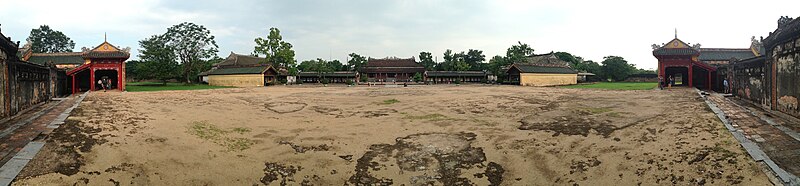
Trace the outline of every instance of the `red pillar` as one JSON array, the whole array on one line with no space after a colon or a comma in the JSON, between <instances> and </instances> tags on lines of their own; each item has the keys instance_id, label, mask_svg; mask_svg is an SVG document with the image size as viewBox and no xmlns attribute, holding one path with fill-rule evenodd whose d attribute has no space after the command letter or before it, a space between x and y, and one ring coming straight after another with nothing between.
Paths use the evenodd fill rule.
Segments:
<instances>
[{"instance_id":1,"label":"red pillar","mask_svg":"<svg viewBox=\"0 0 800 186\"><path fill-rule=\"evenodd\" d=\"M119 91L124 91L124 64L120 64L120 66L118 68L118 73L117 71L118 77L118 84L117 86Z\"/></svg>"},{"instance_id":2,"label":"red pillar","mask_svg":"<svg viewBox=\"0 0 800 186\"><path fill-rule=\"evenodd\" d=\"M75 77L76 74L73 74L72 77L72 94L73 94L77 93Z\"/></svg>"},{"instance_id":3,"label":"red pillar","mask_svg":"<svg viewBox=\"0 0 800 186\"><path fill-rule=\"evenodd\" d=\"M688 67L688 87L693 87L693 63L692 65L690 61L690 65Z\"/></svg>"},{"instance_id":4,"label":"red pillar","mask_svg":"<svg viewBox=\"0 0 800 186\"><path fill-rule=\"evenodd\" d=\"M712 83L711 78L712 78L711 74L711 71L707 71L708 76L707 83L708 83L707 86L707 90L711 91L709 90L711 90L711 81Z\"/></svg>"},{"instance_id":5,"label":"red pillar","mask_svg":"<svg viewBox=\"0 0 800 186\"><path fill-rule=\"evenodd\" d=\"M93 91L95 90L95 84L96 84L95 80L95 76L94 69L90 67L89 66L90 76L90 90Z\"/></svg>"}]
</instances>

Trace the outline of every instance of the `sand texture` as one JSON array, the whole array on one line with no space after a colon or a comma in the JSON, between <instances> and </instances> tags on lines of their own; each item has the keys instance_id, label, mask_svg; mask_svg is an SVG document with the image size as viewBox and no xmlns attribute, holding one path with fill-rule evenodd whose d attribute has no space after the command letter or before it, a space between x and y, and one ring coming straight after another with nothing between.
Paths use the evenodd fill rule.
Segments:
<instances>
[{"instance_id":1,"label":"sand texture","mask_svg":"<svg viewBox=\"0 0 800 186\"><path fill-rule=\"evenodd\" d=\"M771 185L767 178L716 118L694 91L687 89L668 91L614 91L508 86L466 86L379 87L288 87L246 88L188 91L139 92L95 92L90 94L64 125L51 135L45 147L23 171L13 185L337 185L680 185Z\"/></svg>"}]
</instances>

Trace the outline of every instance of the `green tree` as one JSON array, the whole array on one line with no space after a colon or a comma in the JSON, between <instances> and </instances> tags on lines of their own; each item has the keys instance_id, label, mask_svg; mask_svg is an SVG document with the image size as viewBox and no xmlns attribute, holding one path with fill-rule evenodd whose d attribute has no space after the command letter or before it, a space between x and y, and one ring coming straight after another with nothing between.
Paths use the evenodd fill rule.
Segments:
<instances>
[{"instance_id":1,"label":"green tree","mask_svg":"<svg viewBox=\"0 0 800 186\"><path fill-rule=\"evenodd\" d=\"M140 54L138 56L141 61L134 66L136 70L135 78L140 79L155 79L160 81L165 84L167 80L178 78L179 70L179 65L177 62L177 53L166 43L166 39L163 36L155 35L149 38L139 41L140 48L139 50Z\"/></svg>"},{"instance_id":2,"label":"green tree","mask_svg":"<svg viewBox=\"0 0 800 186\"><path fill-rule=\"evenodd\" d=\"M32 29L29 36L27 40L33 44L31 46L32 52L39 53L51 53L66 52L70 52L75 48L75 43L71 39L61 32L56 30L52 30L48 25L42 25L37 29Z\"/></svg>"},{"instance_id":3,"label":"green tree","mask_svg":"<svg viewBox=\"0 0 800 186\"><path fill-rule=\"evenodd\" d=\"M197 71L198 65L215 56L218 51L218 47L211 32L203 26L187 22L185 22L168 28L166 33L162 36L167 48L171 49L180 63L182 68L182 78L187 83L191 83L194 78L193 73Z\"/></svg>"},{"instance_id":4,"label":"green tree","mask_svg":"<svg viewBox=\"0 0 800 186\"><path fill-rule=\"evenodd\" d=\"M433 60L432 53L423 51L419 53L420 64L424 66L426 70L431 71L436 69L436 62Z\"/></svg>"},{"instance_id":5,"label":"green tree","mask_svg":"<svg viewBox=\"0 0 800 186\"><path fill-rule=\"evenodd\" d=\"M499 55L492 57L489 61L489 62L487 70L498 76L498 79L502 74L503 78L505 73L502 69L512 64L504 57Z\"/></svg>"},{"instance_id":6,"label":"green tree","mask_svg":"<svg viewBox=\"0 0 800 186\"><path fill-rule=\"evenodd\" d=\"M453 61L454 63L454 58L456 57L451 49L447 49L443 54L443 57L444 61L436 65L436 70L445 71L452 71L454 70L454 66Z\"/></svg>"},{"instance_id":7,"label":"green tree","mask_svg":"<svg viewBox=\"0 0 800 186\"><path fill-rule=\"evenodd\" d=\"M561 60L568 62L569 62L570 66L577 70L577 68L582 62L582 58L573 55L567 52L555 52L554 55Z\"/></svg>"},{"instance_id":8,"label":"green tree","mask_svg":"<svg viewBox=\"0 0 800 186\"><path fill-rule=\"evenodd\" d=\"M338 60L329 60L331 61L326 61L326 63L328 67L331 71L345 71L349 68L348 67L344 65Z\"/></svg>"},{"instance_id":9,"label":"green tree","mask_svg":"<svg viewBox=\"0 0 800 186\"><path fill-rule=\"evenodd\" d=\"M622 81L626 79L629 75L635 73L637 69L636 69L634 65L629 64L624 58L617 56L606 56L602 62L602 67L601 67L603 74L606 79L611 79L615 81Z\"/></svg>"},{"instance_id":10,"label":"green tree","mask_svg":"<svg viewBox=\"0 0 800 186\"><path fill-rule=\"evenodd\" d=\"M518 40L518 45L511 45L513 46L507 49L506 57L506 61L509 61L510 63L521 62L525 60L526 58L534 53L534 49L532 48L527 44L522 43Z\"/></svg>"},{"instance_id":11,"label":"green tree","mask_svg":"<svg viewBox=\"0 0 800 186\"><path fill-rule=\"evenodd\" d=\"M420 73L418 72L414 74L413 79L416 82L422 82L423 80L423 75Z\"/></svg>"},{"instance_id":12,"label":"green tree","mask_svg":"<svg viewBox=\"0 0 800 186\"><path fill-rule=\"evenodd\" d=\"M463 57L465 62L469 64L472 67L468 70L473 70L477 71L481 70L485 70L484 62L485 60L485 56L483 53L483 51L474 49L469 49L467 53Z\"/></svg>"},{"instance_id":13,"label":"green tree","mask_svg":"<svg viewBox=\"0 0 800 186\"><path fill-rule=\"evenodd\" d=\"M145 78L140 78L141 74L139 72L139 67L143 62L139 60L129 60L125 62L125 73L127 77L131 77L134 81L136 81L144 79Z\"/></svg>"},{"instance_id":14,"label":"green tree","mask_svg":"<svg viewBox=\"0 0 800 186\"><path fill-rule=\"evenodd\" d=\"M285 68L290 70L290 72L296 63L295 56L295 51L291 48L294 47L290 43L283 41L279 29L272 27L266 39L259 37L255 39L256 45L254 51L255 54L264 54L266 59L265 63L270 63L274 66L281 68Z\"/></svg>"},{"instance_id":15,"label":"green tree","mask_svg":"<svg viewBox=\"0 0 800 186\"><path fill-rule=\"evenodd\" d=\"M350 59L347 61L349 69L350 70L358 71L367 61L366 57L359 55L355 53L350 53L352 54L349 54Z\"/></svg>"},{"instance_id":16,"label":"green tree","mask_svg":"<svg viewBox=\"0 0 800 186\"><path fill-rule=\"evenodd\" d=\"M317 58L311 65L311 66L310 70L317 73L318 78L322 81L323 80L325 80L325 73L334 71L330 63L320 58Z\"/></svg>"}]
</instances>

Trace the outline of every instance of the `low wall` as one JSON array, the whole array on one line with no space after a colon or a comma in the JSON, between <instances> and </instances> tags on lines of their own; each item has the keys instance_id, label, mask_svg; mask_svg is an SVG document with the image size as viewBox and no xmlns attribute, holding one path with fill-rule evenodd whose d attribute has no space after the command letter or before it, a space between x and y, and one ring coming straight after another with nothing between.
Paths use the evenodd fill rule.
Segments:
<instances>
[{"instance_id":1,"label":"low wall","mask_svg":"<svg viewBox=\"0 0 800 186\"><path fill-rule=\"evenodd\" d=\"M549 86L564 85L568 85L577 84L577 74L554 74L532 73L522 73L520 76L520 85L527 86Z\"/></svg>"},{"instance_id":2,"label":"low wall","mask_svg":"<svg viewBox=\"0 0 800 186\"><path fill-rule=\"evenodd\" d=\"M253 87L264 86L264 76L260 74L235 74L233 75L208 75L208 81L209 85L216 86L224 86L245 87Z\"/></svg>"}]
</instances>

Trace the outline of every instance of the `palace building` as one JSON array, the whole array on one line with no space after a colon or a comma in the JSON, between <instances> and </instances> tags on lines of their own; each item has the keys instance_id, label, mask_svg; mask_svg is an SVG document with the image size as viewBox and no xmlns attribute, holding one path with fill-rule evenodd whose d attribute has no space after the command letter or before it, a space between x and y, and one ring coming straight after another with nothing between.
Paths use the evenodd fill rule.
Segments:
<instances>
[{"instance_id":1,"label":"palace building","mask_svg":"<svg viewBox=\"0 0 800 186\"><path fill-rule=\"evenodd\" d=\"M272 85L276 83L279 73L272 65L268 65L265 58L257 57L246 55L232 53L223 61L215 65L212 70L202 73L201 77L206 75L209 85L220 86L253 87Z\"/></svg>"},{"instance_id":2,"label":"palace building","mask_svg":"<svg viewBox=\"0 0 800 186\"><path fill-rule=\"evenodd\" d=\"M367 62L359 71L361 75L366 75L369 82L408 82L413 81L413 76L417 73L423 74L426 70L421 64L417 63L413 57L403 59L394 57L396 58L387 58L379 59L369 58Z\"/></svg>"},{"instance_id":3,"label":"palace building","mask_svg":"<svg viewBox=\"0 0 800 186\"><path fill-rule=\"evenodd\" d=\"M523 62L516 62L508 67L506 71L507 75L507 81L511 83L517 84L524 86L547 86L568 85L577 84L578 78L578 73L570 67L568 62L559 59L552 53L529 56Z\"/></svg>"},{"instance_id":4,"label":"palace building","mask_svg":"<svg viewBox=\"0 0 800 186\"><path fill-rule=\"evenodd\" d=\"M677 38L677 35L674 39L663 45L653 45L653 54L658 60L658 75L666 79L674 78L676 82L676 86L682 86L695 87L706 90L714 90L721 91L723 88L722 82L727 76L728 72L727 67L731 62L760 56L763 49L760 43L754 40L749 48L701 48L699 44L691 45Z\"/></svg>"},{"instance_id":5,"label":"palace building","mask_svg":"<svg viewBox=\"0 0 800 186\"><path fill-rule=\"evenodd\" d=\"M102 86L96 82L99 80L106 79L111 82L109 88L121 91L125 91L125 61L130 57L129 48L121 49L105 41L93 49L84 48L82 52L48 53L34 53L28 48L24 48L25 52L22 55L23 61L44 65L52 64L61 69L67 70L67 80L72 93L76 93L91 90L102 90Z\"/></svg>"}]
</instances>

